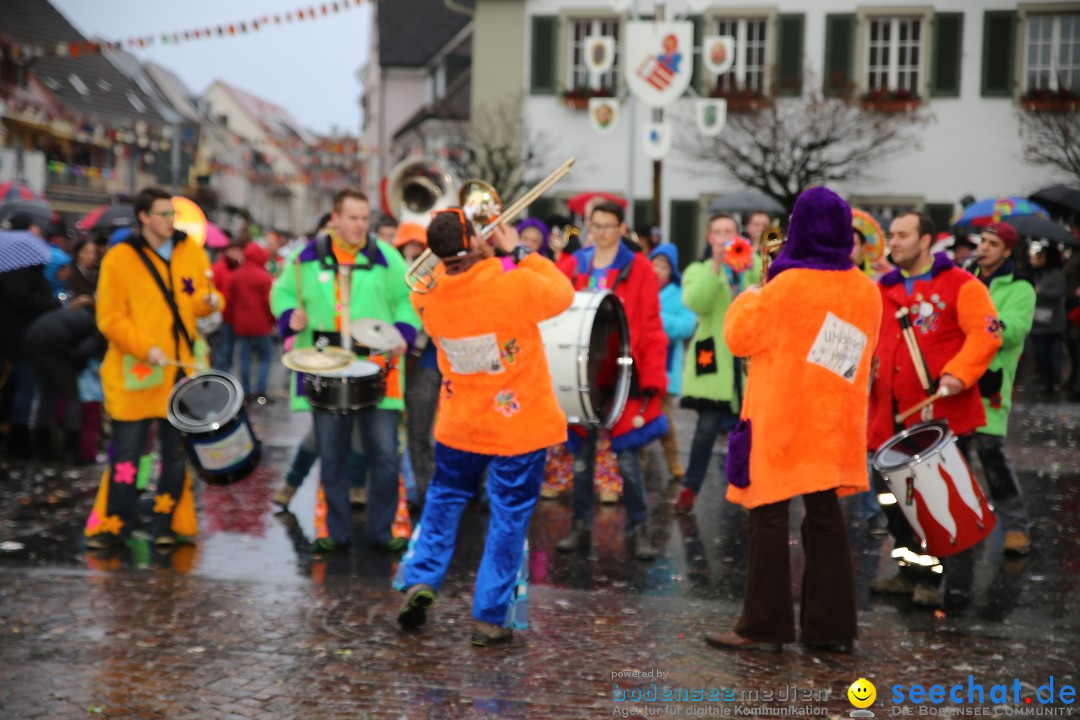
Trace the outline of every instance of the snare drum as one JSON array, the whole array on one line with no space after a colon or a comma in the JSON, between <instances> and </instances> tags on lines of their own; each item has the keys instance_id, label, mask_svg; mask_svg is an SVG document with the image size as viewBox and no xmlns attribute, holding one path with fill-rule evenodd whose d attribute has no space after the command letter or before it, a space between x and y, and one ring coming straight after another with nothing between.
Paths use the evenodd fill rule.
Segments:
<instances>
[{"instance_id":1,"label":"snare drum","mask_svg":"<svg viewBox=\"0 0 1080 720\"><path fill-rule=\"evenodd\" d=\"M893 436L875 453L873 467L884 476L901 511L928 553L940 557L956 554L977 544L992 531L996 523L993 512L955 442L953 434L944 423L933 422L913 426Z\"/></svg>"},{"instance_id":2,"label":"snare drum","mask_svg":"<svg viewBox=\"0 0 1080 720\"><path fill-rule=\"evenodd\" d=\"M624 308L616 296L609 291L578 291L569 310L539 324L548 364L559 403L569 423L611 428L622 414L629 394L632 362L628 326Z\"/></svg>"},{"instance_id":3,"label":"snare drum","mask_svg":"<svg viewBox=\"0 0 1080 720\"><path fill-rule=\"evenodd\" d=\"M188 459L207 483L219 485L232 484L246 477L260 463L261 445L254 433L243 407L244 392L236 377L220 371L204 371L183 379L173 389L170 395L167 413L168 422L181 433Z\"/></svg>"},{"instance_id":4,"label":"snare drum","mask_svg":"<svg viewBox=\"0 0 1080 720\"><path fill-rule=\"evenodd\" d=\"M365 408L375 406L384 399L386 392L386 375L380 366L372 362L364 360L356 360L347 366L339 369L318 371L318 373L303 373L303 385L308 403L316 411L340 414L355 412Z\"/></svg>"}]
</instances>

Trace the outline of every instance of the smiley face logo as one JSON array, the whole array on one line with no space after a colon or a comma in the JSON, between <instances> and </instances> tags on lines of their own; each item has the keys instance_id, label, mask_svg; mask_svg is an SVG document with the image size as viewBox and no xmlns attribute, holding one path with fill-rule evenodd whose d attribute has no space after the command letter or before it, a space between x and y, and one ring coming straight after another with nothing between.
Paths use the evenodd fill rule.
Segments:
<instances>
[{"instance_id":1,"label":"smiley face logo","mask_svg":"<svg viewBox=\"0 0 1080 720\"><path fill-rule=\"evenodd\" d=\"M848 688L848 697L853 706L857 708L866 708L873 704L876 698L876 688L871 682L864 678L859 678Z\"/></svg>"}]
</instances>

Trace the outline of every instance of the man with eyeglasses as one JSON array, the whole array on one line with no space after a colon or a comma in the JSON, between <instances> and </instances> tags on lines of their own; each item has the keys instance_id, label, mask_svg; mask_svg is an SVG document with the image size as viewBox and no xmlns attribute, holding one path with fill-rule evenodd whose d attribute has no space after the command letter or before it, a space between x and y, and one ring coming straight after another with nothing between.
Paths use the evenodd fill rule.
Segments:
<instances>
[{"instance_id":1,"label":"man with eyeglasses","mask_svg":"<svg viewBox=\"0 0 1080 720\"><path fill-rule=\"evenodd\" d=\"M611 430L611 446L616 455L623 482L628 518L627 534L632 555L639 560L653 559L657 553L649 541L647 527L648 509L639 449L649 442L665 435L669 426L661 404L667 388L666 362L668 341L661 322L658 281L651 263L645 255L631 251L621 241L626 229L622 207L612 202L603 202L594 206L589 219L593 245L576 253L577 266L572 280L576 290L609 290L622 301L628 321L634 375L626 408ZM594 504L593 479L597 436L596 430L575 427L576 444L573 492L573 519L571 533L557 544L558 549L565 552L590 549Z\"/></svg>"},{"instance_id":2,"label":"man with eyeglasses","mask_svg":"<svg viewBox=\"0 0 1080 720\"><path fill-rule=\"evenodd\" d=\"M166 550L197 533L190 477L186 472L179 432L165 420L171 390L184 374L179 366L195 364L196 319L222 308L222 296L207 285L208 260L202 248L173 227L175 214L170 194L159 188L146 188L135 197L134 208L139 225L129 238L113 247L102 260L97 288L96 315L98 328L110 344L101 368L105 407L113 422L112 449L93 510L85 528L88 549L105 550L122 543L143 527L138 509L139 494L136 479L152 423L157 420L162 464L148 529L155 545Z\"/></svg>"}]
</instances>

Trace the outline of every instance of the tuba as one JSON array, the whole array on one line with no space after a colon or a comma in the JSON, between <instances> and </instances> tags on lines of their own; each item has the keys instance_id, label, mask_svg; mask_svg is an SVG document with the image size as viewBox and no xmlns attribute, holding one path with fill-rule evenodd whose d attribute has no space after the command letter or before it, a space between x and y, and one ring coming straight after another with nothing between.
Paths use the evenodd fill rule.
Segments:
<instances>
[{"instance_id":1,"label":"tuba","mask_svg":"<svg viewBox=\"0 0 1080 720\"><path fill-rule=\"evenodd\" d=\"M470 180L463 184L458 199L468 221L472 222L477 236L482 240L486 240L498 225L513 220L531 204L570 172L576 158L571 157L547 177L504 210L498 193L490 184L479 180ZM434 269L443 261L428 248L414 261L405 274L405 281L413 292L425 294L435 287L439 277Z\"/></svg>"},{"instance_id":2,"label":"tuba","mask_svg":"<svg viewBox=\"0 0 1080 720\"><path fill-rule=\"evenodd\" d=\"M777 224L768 228L763 232L761 240L762 246L762 275L760 283L763 286L767 281L769 268L772 261L776 260L785 243L786 238L780 226Z\"/></svg>"},{"instance_id":3,"label":"tuba","mask_svg":"<svg viewBox=\"0 0 1080 720\"><path fill-rule=\"evenodd\" d=\"M431 212L452 206L455 192L455 182L453 176L438 164L420 157L415 157L404 160L394 167L387 179L384 195L384 208L401 223L410 222L424 226L428 224Z\"/></svg>"}]
</instances>

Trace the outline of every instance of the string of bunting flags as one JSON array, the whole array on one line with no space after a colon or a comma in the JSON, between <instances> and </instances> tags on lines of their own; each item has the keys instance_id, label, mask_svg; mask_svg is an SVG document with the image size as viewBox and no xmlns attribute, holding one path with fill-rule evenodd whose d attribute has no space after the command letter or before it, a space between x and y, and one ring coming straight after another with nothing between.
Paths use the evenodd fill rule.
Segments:
<instances>
[{"instance_id":1,"label":"string of bunting flags","mask_svg":"<svg viewBox=\"0 0 1080 720\"><path fill-rule=\"evenodd\" d=\"M246 21L229 23L176 32L130 37L123 41L65 42L53 44L11 43L15 61L44 57L78 57L84 54L99 54L105 51L151 47L155 45L174 45L202 40L231 37L257 32L267 27L306 21L312 21L351 9L377 0L337 0L294 10L266 15Z\"/></svg>"}]
</instances>

